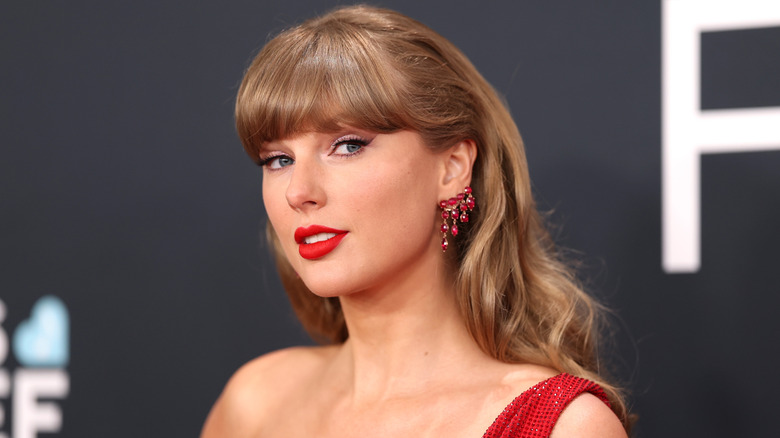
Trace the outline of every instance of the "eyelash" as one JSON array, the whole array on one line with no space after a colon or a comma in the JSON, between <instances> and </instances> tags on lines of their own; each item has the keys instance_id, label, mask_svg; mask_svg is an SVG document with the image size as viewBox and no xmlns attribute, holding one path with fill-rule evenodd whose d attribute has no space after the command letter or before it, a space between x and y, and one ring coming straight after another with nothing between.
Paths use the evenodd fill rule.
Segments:
<instances>
[{"instance_id":1,"label":"eyelash","mask_svg":"<svg viewBox=\"0 0 780 438\"><path fill-rule=\"evenodd\" d=\"M350 135L348 136L342 137L335 141L332 147L332 151L334 151L338 148L342 146L351 144L360 146L360 149L356 150L357 151L336 155L340 158L349 158L361 153L364 149L370 142L370 141L354 135Z\"/></svg>"},{"instance_id":2,"label":"eyelash","mask_svg":"<svg viewBox=\"0 0 780 438\"><path fill-rule=\"evenodd\" d=\"M370 143L370 141L354 135L347 135L349 136L342 137L336 140L332 145L329 155L333 155L333 152L338 148L342 146L351 144L360 146L360 149L356 150L356 151L343 154L336 154L337 157L342 158L350 158L362 153L363 149ZM260 158L258 165L270 171L274 171L281 170L283 168L272 168L268 165L281 158L287 158L292 159L289 155L278 153L264 158Z\"/></svg>"},{"instance_id":3,"label":"eyelash","mask_svg":"<svg viewBox=\"0 0 780 438\"><path fill-rule=\"evenodd\" d=\"M259 162L258 161L258 166L265 168L271 171L279 170L281 169L271 169L269 166L270 163L277 159L282 158L289 158L291 159L288 155L284 154L274 154L276 155L272 155L265 158L261 158Z\"/></svg>"}]
</instances>

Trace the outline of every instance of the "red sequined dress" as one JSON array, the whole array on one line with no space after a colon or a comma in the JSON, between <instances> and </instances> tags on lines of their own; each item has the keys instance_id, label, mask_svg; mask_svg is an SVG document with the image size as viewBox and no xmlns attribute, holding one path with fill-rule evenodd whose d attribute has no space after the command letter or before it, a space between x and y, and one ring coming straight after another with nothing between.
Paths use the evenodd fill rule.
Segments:
<instances>
[{"instance_id":1,"label":"red sequined dress","mask_svg":"<svg viewBox=\"0 0 780 438\"><path fill-rule=\"evenodd\" d=\"M544 438L549 436L558 418L568 403L581 394L588 392L596 396L606 404L610 406L606 395L600 386L590 381L564 373L541 382L524 392L509 404L485 433L482 438Z\"/></svg>"}]
</instances>

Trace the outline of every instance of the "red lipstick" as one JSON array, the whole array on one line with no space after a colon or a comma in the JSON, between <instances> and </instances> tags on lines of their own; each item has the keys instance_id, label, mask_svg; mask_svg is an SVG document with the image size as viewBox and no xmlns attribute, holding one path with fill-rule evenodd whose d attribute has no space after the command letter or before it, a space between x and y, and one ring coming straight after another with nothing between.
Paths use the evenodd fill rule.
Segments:
<instances>
[{"instance_id":1,"label":"red lipstick","mask_svg":"<svg viewBox=\"0 0 780 438\"><path fill-rule=\"evenodd\" d=\"M299 253L303 258L311 260L320 258L326 255L336 248L347 233L347 231L330 228L318 225L313 225L306 227L301 227L297 228L294 234L295 241L299 244ZM305 239L322 233L328 233L336 235L324 240L306 244Z\"/></svg>"}]
</instances>

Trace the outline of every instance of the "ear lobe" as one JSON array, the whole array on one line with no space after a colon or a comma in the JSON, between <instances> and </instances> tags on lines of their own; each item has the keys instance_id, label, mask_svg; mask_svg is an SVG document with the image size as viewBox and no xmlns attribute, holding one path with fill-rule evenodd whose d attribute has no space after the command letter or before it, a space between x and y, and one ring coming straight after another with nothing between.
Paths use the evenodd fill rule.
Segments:
<instances>
[{"instance_id":1,"label":"ear lobe","mask_svg":"<svg viewBox=\"0 0 780 438\"><path fill-rule=\"evenodd\" d=\"M471 139L466 139L457 143L445 152L445 170L442 181L443 199L453 196L454 193L458 193L471 183L472 170L477 154L477 149L475 141Z\"/></svg>"}]
</instances>

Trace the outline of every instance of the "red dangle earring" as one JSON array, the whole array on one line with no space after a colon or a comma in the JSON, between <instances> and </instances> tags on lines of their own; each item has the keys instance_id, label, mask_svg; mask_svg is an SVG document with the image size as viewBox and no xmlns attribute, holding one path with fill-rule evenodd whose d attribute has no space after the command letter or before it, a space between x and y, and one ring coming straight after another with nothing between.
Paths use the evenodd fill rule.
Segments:
<instances>
[{"instance_id":1,"label":"red dangle earring","mask_svg":"<svg viewBox=\"0 0 780 438\"><path fill-rule=\"evenodd\" d=\"M442 211L441 214L443 221L440 228L442 235L441 247L443 252L447 250L448 245L447 236L448 230L454 238L459 231L457 222L465 223L469 222L469 217L468 213L474 209L475 205L475 199L472 193L471 187L467 186L464 191L456 196L449 199L440 201L439 205ZM451 219L451 225L447 222Z\"/></svg>"}]
</instances>

